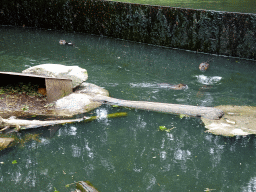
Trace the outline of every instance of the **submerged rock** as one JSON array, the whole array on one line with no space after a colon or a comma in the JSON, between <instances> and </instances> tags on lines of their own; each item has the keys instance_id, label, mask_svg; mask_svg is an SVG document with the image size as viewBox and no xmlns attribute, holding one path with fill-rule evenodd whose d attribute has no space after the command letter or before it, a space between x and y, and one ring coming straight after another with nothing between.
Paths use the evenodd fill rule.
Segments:
<instances>
[{"instance_id":1,"label":"submerged rock","mask_svg":"<svg viewBox=\"0 0 256 192\"><path fill-rule=\"evenodd\" d=\"M220 106L214 107L223 111L224 111L224 116L219 120L212 120L204 118L202 118L203 123L204 123L207 130L207 132L217 135L230 136L234 136L238 135L243 136L252 134L256 134L256 128L255 124L256 120L256 107L246 106L233 106L228 105L224 106Z\"/></svg>"},{"instance_id":2,"label":"submerged rock","mask_svg":"<svg viewBox=\"0 0 256 192\"><path fill-rule=\"evenodd\" d=\"M13 138L0 138L0 150L8 147L14 140Z\"/></svg>"},{"instance_id":3,"label":"submerged rock","mask_svg":"<svg viewBox=\"0 0 256 192\"><path fill-rule=\"evenodd\" d=\"M88 181L80 181L76 183L77 190L81 191L82 192L100 192Z\"/></svg>"},{"instance_id":4,"label":"submerged rock","mask_svg":"<svg viewBox=\"0 0 256 192\"><path fill-rule=\"evenodd\" d=\"M67 66L59 64L44 64L40 65L34 66L22 71L22 73L29 74L39 75L43 76L60 78L64 78L71 79L73 88L74 88L78 87L81 83L85 82L88 78L88 74L86 69L81 68L77 66Z\"/></svg>"}]
</instances>

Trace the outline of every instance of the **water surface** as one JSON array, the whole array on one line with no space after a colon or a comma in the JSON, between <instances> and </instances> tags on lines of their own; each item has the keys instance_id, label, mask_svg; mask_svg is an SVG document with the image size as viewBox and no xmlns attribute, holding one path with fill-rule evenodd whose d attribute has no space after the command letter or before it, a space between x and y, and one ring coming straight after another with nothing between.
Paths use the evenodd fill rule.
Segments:
<instances>
[{"instance_id":1,"label":"water surface","mask_svg":"<svg viewBox=\"0 0 256 192\"><path fill-rule=\"evenodd\" d=\"M255 157L256 140L254 136L229 138L205 133L205 129L200 120L196 118L180 118L174 115L122 108L114 108L106 104L85 115L100 115L101 119L88 123L80 123L44 128L28 131L26 133L39 133L42 142L30 141L23 147L16 147L0 152L0 172L0 187L6 191L55 191L71 191L75 188L72 184L68 189L64 186L81 180L89 180L101 191L160 191L164 192L175 191L203 191L207 188L219 191L256 191ZM206 106L229 105L245 105L256 106L256 80L255 76L256 66L254 61L204 54L197 54L192 52L161 47L78 33L67 33L56 31L6 27L0 27L0 71L9 71L20 72L26 68L40 64L53 63L68 65L77 65L88 70L89 77L88 82L98 85L107 89L112 97L134 100L140 100ZM169 83L174 84L183 83L188 85L188 89L179 91L158 87L157 83ZM109 119L104 118L105 114L124 111L129 114L126 118ZM199 71L198 66L201 62L209 60L210 69L204 73ZM62 46L57 43L61 39L74 42L77 47ZM158 131L159 126L166 126L171 132ZM17 164L12 164L12 160L17 160ZM25 133L20 133L21 138Z\"/></svg>"}]
</instances>

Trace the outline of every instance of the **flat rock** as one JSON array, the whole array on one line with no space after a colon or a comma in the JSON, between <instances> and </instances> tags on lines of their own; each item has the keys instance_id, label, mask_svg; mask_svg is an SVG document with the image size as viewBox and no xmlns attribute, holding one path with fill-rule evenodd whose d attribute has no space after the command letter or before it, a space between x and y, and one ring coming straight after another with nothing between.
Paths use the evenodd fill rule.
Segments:
<instances>
[{"instance_id":1,"label":"flat rock","mask_svg":"<svg viewBox=\"0 0 256 192\"><path fill-rule=\"evenodd\" d=\"M73 88L75 88L88 79L88 74L86 69L81 68L77 66L67 66L59 64L44 64L40 65L34 66L22 71L22 73L29 74L39 75L43 76L59 78L64 78L71 79Z\"/></svg>"},{"instance_id":2,"label":"flat rock","mask_svg":"<svg viewBox=\"0 0 256 192\"><path fill-rule=\"evenodd\" d=\"M252 134L256 134L256 107L246 106L237 106L224 105L214 107L220 109L224 112L224 116L219 120L212 120L204 118L202 118L203 123L205 124L205 128L208 130L206 131L216 135L230 136L234 136L238 135L243 136Z\"/></svg>"}]
</instances>

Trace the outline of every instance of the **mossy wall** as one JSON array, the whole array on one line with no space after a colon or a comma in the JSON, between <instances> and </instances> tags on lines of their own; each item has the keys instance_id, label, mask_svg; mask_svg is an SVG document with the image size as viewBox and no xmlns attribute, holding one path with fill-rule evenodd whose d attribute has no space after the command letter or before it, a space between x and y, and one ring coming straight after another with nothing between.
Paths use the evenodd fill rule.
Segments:
<instances>
[{"instance_id":1,"label":"mossy wall","mask_svg":"<svg viewBox=\"0 0 256 192\"><path fill-rule=\"evenodd\" d=\"M61 29L68 31L74 31L108 36L123 39L164 46L203 52L251 59L256 60L256 44L256 14L248 14L212 11L187 9L167 7L143 5L108 1L86 0L1 0L0 11L0 25L11 25L42 28Z\"/></svg>"}]
</instances>

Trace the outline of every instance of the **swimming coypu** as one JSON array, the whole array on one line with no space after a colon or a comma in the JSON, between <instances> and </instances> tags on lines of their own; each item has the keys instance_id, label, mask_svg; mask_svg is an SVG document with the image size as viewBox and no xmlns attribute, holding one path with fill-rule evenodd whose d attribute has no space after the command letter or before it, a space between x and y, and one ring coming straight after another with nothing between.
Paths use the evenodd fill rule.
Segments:
<instances>
[{"instance_id":1,"label":"swimming coypu","mask_svg":"<svg viewBox=\"0 0 256 192\"><path fill-rule=\"evenodd\" d=\"M209 64L206 62L204 62L200 64L199 67L200 71L204 72L209 68Z\"/></svg>"},{"instance_id":2,"label":"swimming coypu","mask_svg":"<svg viewBox=\"0 0 256 192\"><path fill-rule=\"evenodd\" d=\"M161 83L156 85L160 86L159 87L172 89L175 90L182 90L188 88L188 86L184 84L181 83L176 85L172 84L165 83Z\"/></svg>"},{"instance_id":3,"label":"swimming coypu","mask_svg":"<svg viewBox=\"0 0 256 192\"><path fill-rule=\"evenodd\" d=\"M59 44L62 45L69 45L73 46L74 44L71 42L69 43L64 40L59 40Z\"/></svg>"}]
</instances>

